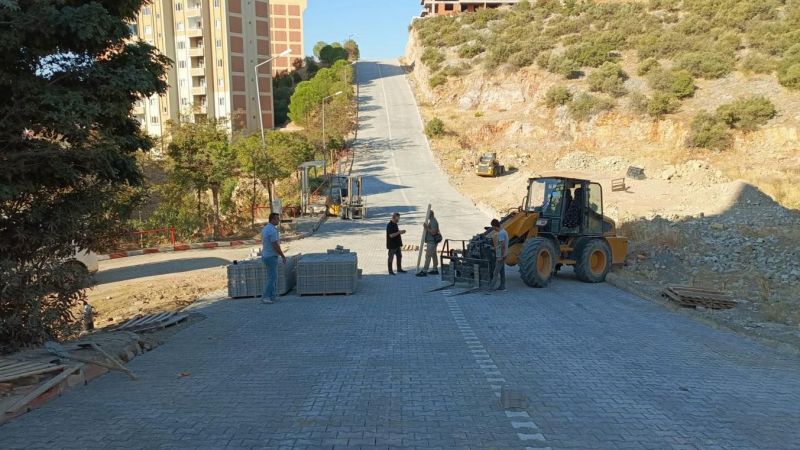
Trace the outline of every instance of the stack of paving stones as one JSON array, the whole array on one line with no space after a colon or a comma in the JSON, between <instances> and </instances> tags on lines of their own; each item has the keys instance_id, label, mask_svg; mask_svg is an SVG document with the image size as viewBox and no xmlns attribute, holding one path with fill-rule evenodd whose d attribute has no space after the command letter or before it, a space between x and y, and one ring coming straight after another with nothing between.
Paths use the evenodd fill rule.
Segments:
<instances>
[{"instance_id":1,"label":"stack of paving stones","mask_svg":"<svg viewBox=\"0 0 800 450\"><path fill-rule=\"evenodd\" d=\"M237 261L227 266L228 286L228 294L230 298L253 297L260 296L264 292L266 283L266 268L259 257L247 260ZM279 295L285 295L295 287L296 281L296 268L301 255L288 256L286 263L279 259L277 283L277 291Z\"/></svg>"},{"instance_id":2,"label":"stack of paving stones","mask_svg":"<svg viewBox=\"0 0 800 450\"><path fill-rule=\"evenodd\" d=\"M297 264L297 294L302 295L321 295L352 294L357 290L358 276L358 261L357 254L339 246L335 249L330 250L326 253L308 254L304 255Z\"/></svg>"}]
</instances>

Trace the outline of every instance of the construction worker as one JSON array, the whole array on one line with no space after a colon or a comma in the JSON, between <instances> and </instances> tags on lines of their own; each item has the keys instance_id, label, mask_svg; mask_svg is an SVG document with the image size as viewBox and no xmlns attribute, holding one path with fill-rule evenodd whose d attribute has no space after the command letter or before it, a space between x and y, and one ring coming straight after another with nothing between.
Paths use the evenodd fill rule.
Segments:
<instances>
[{"instance_id":1,"label":"construction worker","mask_svg":"<svg viewBox=\"0 0 800 450\"><path fill-rule=\"evenodd\" d=\"M388 223L386 229L386 245L388 252L388 271L390 275L396 275L392 268L393 259L396 257L397 261L397 273L406 273L406 271L402 269L401 263L402 257L402 234L406 234L406 230L400 230L398 226L400 215L399 213L395 212Z\"/></svg>"},{"instance_id":2,"label":"construction worker","mask_svg":"<svg viewBox=\"0 0 800 450\"><path fill-rule=\"evenodd\" d=\"M508 248L509 238L507 232L501 228L500 222L496 219L491 220L491 226L495 234L494 242L495 258L495 266L493 276L490 285L490 290L505 290L505 262L508 255Z\"/></svg>"},{"instance_id":3,"label":"construction worker","mask_svg":"<svg viewBox=\"0 0 800 450\"><path fill-rule=\"evenodd\" d=\"M426 226L424 224L425 232L425 236L424 240L426 247L425 261L423 269L415 275L419 277L424 277L428 275L438 275L438 259L437 250L438 244L442 239L439 228L439 224L434 215L434 211L431 209ZM428 271L431 261L433 262L433 269Z\"/></svg>"},{"instance_id":4,"label":"construction worker","mask_svg":"<svg viewBox=\"0 0 800 450\"><path fill-rule=\"evenodd\" d=\"M282 258L284 265L286 262L286 258L280 246L278 226L280 223L280 216L276 213L271 213L269 217L269 223L263 228L261 233L262 241L262 261L266 267L266 283L265 290L261 297L261 302L267 304L273 304L277 297L278 256Z\"/></svg>"}]
</instances>

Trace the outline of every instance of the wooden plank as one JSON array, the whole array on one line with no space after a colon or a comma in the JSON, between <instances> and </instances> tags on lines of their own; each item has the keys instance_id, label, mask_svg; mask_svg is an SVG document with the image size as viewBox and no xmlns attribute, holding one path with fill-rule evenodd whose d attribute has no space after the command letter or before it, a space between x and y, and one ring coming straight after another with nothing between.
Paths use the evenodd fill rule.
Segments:
<instances>
[{"instance_id":1,"label":"wooden plank","mask_svg":"<svg viewBox=\"0 0 800 450\"><path fill-rule=\"evenodd\" d=\"M28 372L19 373L14 375L4 375L6 374L0 376L0 382L5 382L27 377L61 370L66 366L60 365L51 365L51 366L28 371Z\"/></svg>"},{"instance_id":2,"label":"wooden plank","mask_svg":"<svg viewBox=\"0 0 800 450\"><path fill-rule=\"evenodd\" d=\"M156 329L165 328L169 326L180 322L188 318L188 315L181 315L171 318L166 321L164 321L147 325L141 328L137 328L137 331L140 332L148 331ZM313 295L319 295L317 294L310 294ZM342 295L340 294L334 294L337 295ZM325 295L324 293L320 295Z\"/></svg>"},{"instance_id":3,"label":"wooden plank","mask_svg":"<svg viewBox=\"0 0 800 450\"><path fill-rule=\"evenodd\" d=\"M28 362L15 362L17 363L6 365L8 366L0 367L0 372L6 371L8 370L12 370L16 368L25 366L31 363Z\"/></svg>"},{"instance_id":4,"label":"wooden plank","mask_svg":"<svg viewBox=\"0 0 800 450\"><path fill-rule=\"evenodd\" d=\"M37 398L66 379L76 371L80 369L81 365L74 365L67 368L59 374L42 384L19 400L6 410L6 413L15 413L26 407L29 403Z\"/></svg>"},{"instance_id":5,"label":"wooden plank","mask_svg":"<svg viewBox=\"0 0 800 450\"><path fill-rule=\"evenodd\" d=\"M33 370L44 367L49 367L53 365L49 363L42 363L36 362L34 363L28 363L14 367L6 369L0 369L0 375L4 375L13 374L22 371L29 370Z\"/></svg>"},{"instance_id":6,"label":"wooden plank","mask_svg":"<svg viewBox=\"0 0 800 450\"><path fill-rule=\"evenodd\" d=\"M135 318L128 321L122 324L118 329L126 329L131 326L143 320L146 316L143 317Z\"/></svg>"},{"instance_id":7,"label":"wooden plank","mask_svg":"<svg viewBox=\"0 0 800 450\"><path fill-rule=\"evenodd\" d=\"M419 273L423 255L425 243L426 233L427 227L429 223L431 207L431 204L428 205L423 225L423 232L421 237L421 241L419 249L416 267L416 272L414 273Z\"/></svg>"}]
</instances>

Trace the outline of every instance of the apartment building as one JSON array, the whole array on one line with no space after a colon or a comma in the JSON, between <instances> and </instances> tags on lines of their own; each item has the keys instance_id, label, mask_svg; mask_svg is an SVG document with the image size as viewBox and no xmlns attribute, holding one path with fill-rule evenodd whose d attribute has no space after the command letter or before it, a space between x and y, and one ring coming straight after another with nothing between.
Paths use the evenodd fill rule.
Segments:
<instances>
[{"instance_id":1,"label":"apartment building","mask_svg":"<svg viewBox=\"0 0 800 450\"><path fill-rule=\"evenodd\" d=\"M151 136L161 136L166 130L168 121L194 121L204 118L226 119L230 131L255 131L260 128L259 119L267 129L274 127L272 95L272 73L291 66L293 58L303 58L302 33L302 16L308 0L152 0L139 12L136 23L131 24L139 38L155 46L175 63L166 76L169 87L167 95L142 99L132 112ZM292 55L260 68L257 79L254 66L287 49L292 49ZM259 118L259 101L262 114Z\"/></svg>"},{"instance_id":2,"label":"apartment building","mask_svg":"<svg viewBox=\"0 0 800 450\"><path fill-rule=\"evenodd\" d=\"M439 16L456 15L465 12L473 12L480 8L497 8L503 6L516 4L523 0L490 1L460 0L421 0L420 4L423 6L422 17L431 16Z\"/></svg>"}]
</instances>

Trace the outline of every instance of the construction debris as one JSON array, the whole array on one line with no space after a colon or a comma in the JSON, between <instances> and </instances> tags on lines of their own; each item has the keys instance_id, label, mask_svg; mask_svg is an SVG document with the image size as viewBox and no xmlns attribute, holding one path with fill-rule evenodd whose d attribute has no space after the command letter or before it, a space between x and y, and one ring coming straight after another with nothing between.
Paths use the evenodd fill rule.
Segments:
<instances>
[{"instance_id":1,"label":"construction debris","mask_svg":"<svg viewBox=\"0 0 800 450\"><path fill-rule=\"evenodd\" d=\"M129 331L137 333L156 330L168 327L174 325L187 319L189 314L183 314L176 312L166 312L157 314L139 317L129 320L112 331Z\"/></svg>"},{"instance_id":2,"label":"construction debris","mask_svg":"<svg viewBox=\"0 0 800 450\"><path fill-rule=\"evenodd\" d=\"M45 342L45 347L46 349L60 358L85 363L92 364L111 370L122 372L126 374L133 380L137 380L137 378L130 370L126 368L115 358L104 351L100 350L96 343L91 343L91 348L95 349L104 357L108 359L110 363L71 354L66 348L59 344L54 342Z\"/></svg>"},{"instance_id":3,"label":"construction debris","mask_svg":"<svg viewBox=\"0 0 800 450\"><path fill-rule=\"evenodd\" d=\"M662 293L662 295L684 307L703 307L711 309L729 309L735 307L737 303L729 294L719 291L691 287L679 286L668 286Z\"/></svg>"},{"instance_id":4,"label":"construction debris","mask_svg":"<svg viewBox=\"0 0 800 450\"><path fill-rule=\"evenodd\" d=\"M0 359L0 383L7 382L19 379L47 373L60 371L64 369L65 365L32 361L21 361L5 359Z\"/></svg>"}]
</instances>

